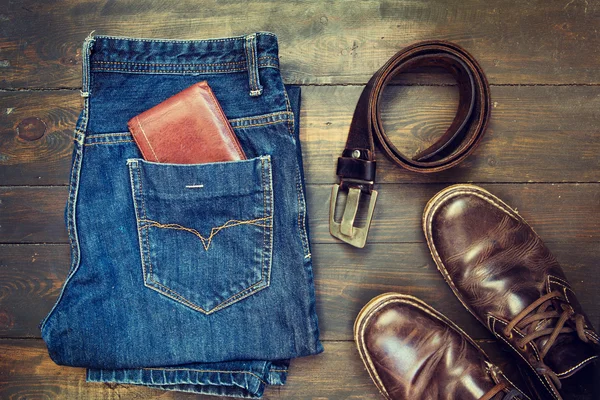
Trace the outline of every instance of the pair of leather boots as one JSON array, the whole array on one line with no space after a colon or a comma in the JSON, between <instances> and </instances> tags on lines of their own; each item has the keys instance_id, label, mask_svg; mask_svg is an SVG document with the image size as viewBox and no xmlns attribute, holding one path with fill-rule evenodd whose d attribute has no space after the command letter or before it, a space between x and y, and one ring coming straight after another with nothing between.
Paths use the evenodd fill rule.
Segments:
<instances>
[{"instance_id":1,"label":"pair of leather boots","mask_svg":"<svg viewBox=\"0 0 600 400\"><path fill-rule=\"evenodd\" d=\"M529 367L527 384L532 394L542 399L561 399L561 381L575 374L598 358L599 338L588 318L583 311L560 265L530 226L514 211L499 199L481 188L471 185L456 185L443 190L430 200L424 212L423 227L429 248L437 267L452 290L466 309L491 331L498 340L507 344ZM362 309L355 322L354 334L360 355L372 379L386 399L426 400L436 399L485 400L530 399L513 384L466 333L440 313L415 297L389 292L375 298Z\"/></svg>"}]
</instances>

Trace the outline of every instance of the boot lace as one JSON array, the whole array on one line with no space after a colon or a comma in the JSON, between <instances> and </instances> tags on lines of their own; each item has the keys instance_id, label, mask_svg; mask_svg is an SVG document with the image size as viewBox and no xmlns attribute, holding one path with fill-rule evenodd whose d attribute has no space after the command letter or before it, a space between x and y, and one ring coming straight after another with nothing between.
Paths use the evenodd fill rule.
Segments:
<instances>
[{"instance_id":1,"label":"boot lace","mask_svg":"<svg viewBox=\"0 0 600 400\"><path fill-rule=\"evenodd\" d=\"M553 291L536 300L518 314L506 327L503 332L506 337L512 340L512 330L516 327L518 327L527 334L523 337L515 342L524 351L528 343L542 337L547 337L546 341L539 352L540 361L534 367L539 374L548 377L560 390L561 384L559 376L542 361L554 344L559 334L576 332L579 339L586 343L590 342L585 332L585 316L576 313L571 306L567 304L564 295L559 291ZM545 320L558 319L553 328L551 327L535 330L537 323ZM561 310L556 309L551 302L555 299L561 300ZM574 321L575 328L564 325L569 321ZM532 315L528 315L535 311Z\"/></svg>"},{"instance_id":2,"label":"boot lace","mask_svg":"<svg viewBox=\"0 0 600 400\"><path fill-rule=\"evenodd\" d=\"M494 398L497 394L503 391L509 387L506 382L501 382L496 385L489 391L478 400L490 400ZM502 398L502 400L519 400L523 399L521 392L513 388L506 393Z\"/></svg>"}]
</instances>

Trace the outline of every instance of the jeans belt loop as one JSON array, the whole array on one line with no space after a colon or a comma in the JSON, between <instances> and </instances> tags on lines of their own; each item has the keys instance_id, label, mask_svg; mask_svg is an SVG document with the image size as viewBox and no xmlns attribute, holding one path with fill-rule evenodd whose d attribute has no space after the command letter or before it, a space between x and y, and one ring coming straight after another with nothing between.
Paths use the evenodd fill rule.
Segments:
<instances>
[{"instance_id":1,"label":"jeans belt loop","mask_svg":"<svg viewBox=\"0 0 600 400\"><path fill-rule=\"evenodd\" d=\"M257 48L257 34L253 33L246 36L244 45L246 54L246 59L249 78L250 96L255 97L260 96L263 91L263 87L260 82L258 65Z\"/></svg>"},{"instance_id":2,"label":"jeans belt loop","mask_svg":"<svg viewBox=\"0 0 600 400\"><path fill-rule=\"evenodd\" d=\"M90 95L90 59L91 55L92 47L95 41L95 37L93 35L95 31L92 31L86 38L83 43L82 56L82 88L80 93L83 98L88 98Z\"/></svg>"}]
</instances>

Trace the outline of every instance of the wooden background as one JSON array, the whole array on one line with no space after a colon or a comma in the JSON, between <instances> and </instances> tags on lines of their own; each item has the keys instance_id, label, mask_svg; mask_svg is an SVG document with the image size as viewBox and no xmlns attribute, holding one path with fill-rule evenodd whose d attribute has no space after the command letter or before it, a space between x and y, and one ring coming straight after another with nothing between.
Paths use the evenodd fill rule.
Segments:
<instances>
[{"instance_id":1,"label":"wooden background","mask_svg":"<svg viewBox=\"0 0 600 400\"><path fill-rule=\"evenodd\" d=\"M319 316L325 354L293 361L287 386L267 389L265 398L380 398L361 363L352 340L352 324L360 308L373 296L390 290L418 296L451 318L487 348L493 359L511 370L511 358L462 307L443 282L427 250L419 223L426 200L452 182L474 182L496 194L518 210L530 222L563 265L593 323L600 328L599 252L600 248L600 141L597 124L600 119L600 3L592 0L504 0L420 0L339 2L325 1L228 1L102 0L20 1L0 0L0 399L187 399L203 397L123 385L85 383L84 370L56 366L48 356L37 325L53 305L69 267L69 251L63 219L72 146L72 131L81 106L81 44L89 32L123 36L191 39L237 35L264 29L279 35L282 72L286 83L302 85L301 139L304 152ZM491 124L480 148L460 166L445 172L428 176L403 171L380 156L378 176L380 195L367 248L359 250L335 241L328 233L328 206L336 159L342 149L357 99L368 78L398 50L414 41L445 38L464 46L480 61L491 83L493 106ZM405 76L385 94L392 100L385 112L385 124L401 148L412 153L451 124L458 94L450 79L428 73ZM569 398L598 399L598 379L593 389L582 389Z\"/></svg>"}]
</instances>

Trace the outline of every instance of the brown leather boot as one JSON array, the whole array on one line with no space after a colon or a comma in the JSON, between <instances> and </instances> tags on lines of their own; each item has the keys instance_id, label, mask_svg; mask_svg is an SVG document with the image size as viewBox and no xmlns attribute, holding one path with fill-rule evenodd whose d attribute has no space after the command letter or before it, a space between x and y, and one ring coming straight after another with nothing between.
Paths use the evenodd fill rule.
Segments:
<instances>
[{"instance_id":1,"label":"brown leather boot","mask_svg":"<svg viewBox=\"0 0 600 400\"><path fill-rule=\"evenodd\" d=\"M514 211L499 199L481 188L471 185L456 185L443 190L431 199L426 207L423 218L424 232L435 263L454 293L465 307L498 338L510 346L530 367L534 374L532 380L538 387L536 392L560 400L561 379L571 376L598 357L599 337L581 307L560 265L530 226Z\"/></svg>"},{"instance_id":2,"label":"brown leather boot","mask_svg":"<svg viewBox=\"0 0 600 400\"><path fill-rule=\"evenodd\" d=\"M372 379L381 393L387 399L402 400L524 400L529 399L509 381L498 368L491 364L485 354L472 339L444 316L423 302L411 296L394 293L388 293L374 298L359 313L354 326L354 334L360 355Z\"/></svg>"}]
</instances>

